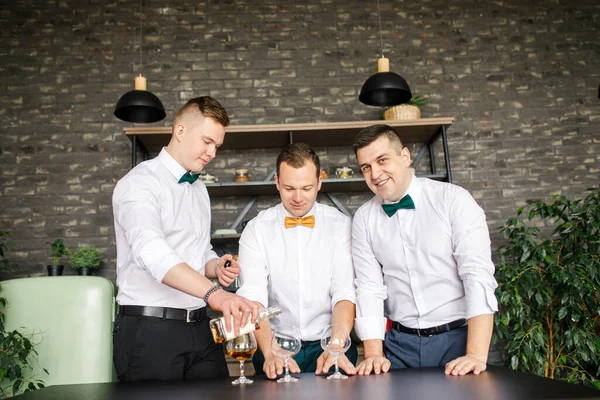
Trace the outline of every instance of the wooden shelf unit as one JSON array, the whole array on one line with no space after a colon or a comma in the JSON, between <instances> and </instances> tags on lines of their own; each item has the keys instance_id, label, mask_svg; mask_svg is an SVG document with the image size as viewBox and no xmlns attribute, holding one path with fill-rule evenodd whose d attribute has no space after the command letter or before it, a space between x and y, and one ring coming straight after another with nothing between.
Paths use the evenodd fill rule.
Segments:
<instances>
[{"instance_id":1,"label":"wooden shelf unit","mask_svg":"<svg viewBox=\"0 0 600 400\"><path fill-rule=\"evenodd\" d=\"M414 120L386 120L287 124L251 125L234 125L227 128L224 142L220 149L238 150L257 148L281 148L291 142L305 142L312 147L351 146L357 133L363 128L377 124L385 124L393 127L399 134L405 144L421 143L422 145L413 163L418 164L425 152L429 150L430 173L419 176L448 182L452 182L446 130L454 121L452 117L426 118ZM142 153L144 161L153 154L157 154L170 140L172 127L132 127L123 129L132 142L131 160L134 167L137 163L138 152ZM255 181L243 183L224 182L205 185L211 197L239 197L276 196L277 192L274 181ZM358 192L365 192L369 190L362 176L348 179L328 179L324 181L320 192L328 196L338 208L347 213L331 193ZM432 146L439 138L442 142L444 159L443 168L438 168ZM213 243L230 243L239 239L238 235L212 235ZM234 224L234 229L241 220L249 207L245 207Z\"/></svg>"}]
</instances>

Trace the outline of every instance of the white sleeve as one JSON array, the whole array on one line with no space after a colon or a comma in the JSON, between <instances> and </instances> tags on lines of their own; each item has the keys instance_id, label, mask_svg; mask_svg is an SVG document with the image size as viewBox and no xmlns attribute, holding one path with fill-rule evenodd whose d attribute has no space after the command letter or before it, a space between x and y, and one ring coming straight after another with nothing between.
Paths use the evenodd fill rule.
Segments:
<instances>
[{"instance_id":1,"label":"white sleeve","mask_svg":"<svg viewBox=\"0 0 600 400\"><path fill-rule=\"evenodd\" d=\"M354 273L351 250L351 219L345 216L340 216L336 231L335 240L335 247L333 251L334 268L331 286L332 309L338 301L347 300L355 304L356 302L356 293L354 283Z\"/></svg>"},{"instance_id":2,"label":"white sleeve","mask_svg":"<svg viewBox=\"0 0 600 400\"><path fill-rule=\"evenodd\" d=\"M368 233L368 222L366 218L368 207L360 208L354 217L352 232L352 255L356 278L356 296L357 294L355 329L358 335L362 340L375 339L384 339L386 324L387 320L384 316L384 302L387 297L387 289L383 281L382 269L373 252Z\"/></svg>"},{"instance_id":3,"label":"white sleeve","mask_svg":"<svg viewBox=\"0 0 600 400\"><path fill-rule=\"evenodd\" d=\"M244 297L252 301L258 302L268 308L268 282L269 274L266 263L266 259L261 250L262 246L258 237L255 224L256 220L252 220L246 226L241 236L239 243L238 261L241 269L240 275L241 285L236 294Z\"/></svg>"},{"instance_id":4,"label":"white sleeve","mask_svg":"<svg viewBox=\"0 0 600 400\"><path fill-rule=\"evenodd\" d=\"M115 220L122 228L127 242L131 249L132 261L149 272L159 283L163 278L172 267L184 261L167 242L161 228L160 205L160 193L152 189L157 185L149 185L142 180L128 179L118 183L113 193L113 211Z\"/></svg>"},{"instance_id":5,"label":"white sleeve","mask_svg":"<svg viewBox=\"0 0 600 400\"><path fill-rule=\"evenodd\" d=\"M456 187L457 190L448 202L450 209L450 219L452 226L452 235L453 253L457 263L459 275L463 283L467 307L467 318L485 314L492 314L498 310L497 300L495 294L497 283L494 277L495 268L491 256L491 242L484 212L466 190Z\"/></svg>"}]
</instances>

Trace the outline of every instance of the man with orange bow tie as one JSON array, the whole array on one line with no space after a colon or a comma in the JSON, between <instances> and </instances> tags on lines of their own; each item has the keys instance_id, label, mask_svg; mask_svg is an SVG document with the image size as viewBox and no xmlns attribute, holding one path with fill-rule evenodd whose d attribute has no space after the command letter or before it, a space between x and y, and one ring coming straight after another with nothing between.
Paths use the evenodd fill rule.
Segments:
<instances>
[{"instance_id":1,"label":"man with orange bow tie","mask_svg":"<svg viewBox=\"0 0 600 400\"><path fill-rule=\"evenodd\" d=\"M289 363L290 373L307 372L325 373L333 364L334 360L321 350L320 341L325 335L329 324L345 324L349 333L352 329L355 312L355 300L354 275L351 256L351 219L332 207L317 203L316 198L321 187L320 162L315 152L307 144L298 143L285 146L277 158L275 182L281 198L281 203L260 213L248 223L242 234L239 245L239 257L242 285L237 293L265 307L276 304L283 310L280 315L262 323L261 328L255 332L260 351L253 356L253 363L258 374L262 371L272 380L283 372L283 360L275 356L271 350L272 328L275 332L290 335L296 327L303 345L300 351ZM352 345L345 355L341 355L338 361L340 368L349 374L354 374L357 355L356 347Z\"/></svg>"}]
</instances>

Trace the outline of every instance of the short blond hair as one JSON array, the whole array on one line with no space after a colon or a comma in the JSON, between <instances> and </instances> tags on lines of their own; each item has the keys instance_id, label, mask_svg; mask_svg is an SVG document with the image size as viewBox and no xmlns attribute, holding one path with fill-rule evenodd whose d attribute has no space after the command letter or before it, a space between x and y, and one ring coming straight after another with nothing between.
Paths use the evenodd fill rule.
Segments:
<instances>
[{"instance_id":1,"label":"short blond hair","mask_svg":"<svg viewBox=\"0 0 600 400\"><path fill-rule=\"evenodd\" d=\"M221 104L210 96L200 96L202 97L197 97L190 100L175 114L174 126L181 122L182 119L191 114L200 112L204 117L211 118L226 128L229 125L230 121L226 111Z\"/></svg>"}]
</instances>

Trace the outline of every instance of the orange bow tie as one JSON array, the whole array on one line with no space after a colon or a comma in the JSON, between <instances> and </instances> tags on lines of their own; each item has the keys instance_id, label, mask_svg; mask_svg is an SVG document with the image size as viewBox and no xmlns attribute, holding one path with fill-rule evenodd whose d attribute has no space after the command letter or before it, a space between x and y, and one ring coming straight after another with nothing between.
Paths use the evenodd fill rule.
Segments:
<instances>
[{"instance_id":1,"label":"orange bow tie","mask_svg":"<svg viewBox=\"0 0 600 400\"><path fill-rule=\"evenodd\" d=\"M314 228L315 220L315 219L314 215L313 215L301 218L285 217L285 227L288 228L294 227L300 225L302 225L310 228Z\"/></svg>"}]
</instances>

